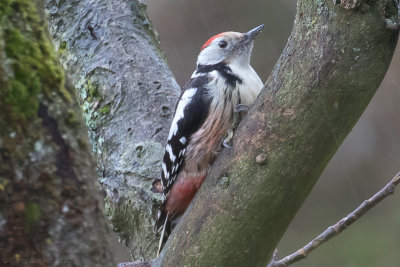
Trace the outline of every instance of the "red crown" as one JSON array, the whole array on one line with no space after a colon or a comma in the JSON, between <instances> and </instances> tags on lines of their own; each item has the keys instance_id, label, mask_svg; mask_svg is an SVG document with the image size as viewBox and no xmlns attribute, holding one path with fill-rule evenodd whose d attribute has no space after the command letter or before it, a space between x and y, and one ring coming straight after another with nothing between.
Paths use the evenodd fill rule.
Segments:
<instances>
[{"instance_id":1,"label":"red crown","mask_svg":"<svg viewBox=\"0 0 400 267\"><path fill-rule=\"evenodd\" d=\"M207 47L213 40L224 35L226 33L224 32L219 34L218 34L212 37L207 41L205 42L201 48L201 51Z\"/></svg>"}]
</instances>

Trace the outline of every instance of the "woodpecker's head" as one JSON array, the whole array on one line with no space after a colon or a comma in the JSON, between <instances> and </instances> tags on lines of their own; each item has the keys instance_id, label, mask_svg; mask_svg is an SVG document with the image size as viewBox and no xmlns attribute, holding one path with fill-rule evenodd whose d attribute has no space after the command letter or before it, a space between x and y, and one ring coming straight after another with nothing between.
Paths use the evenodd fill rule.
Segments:
<instances>
[{"instance_id":1,"label":"woodpecker's head","mask_svg":"<svg viewBox=\"0 0 400 267\"><path fill-rule=\"evenodd\" d=\"M264 26L265 25L261 25L246 33L230 32L224 32L214 36L207 41L202 47L199 55L197 61L197 65L207 65L216 64L222 62L226 64L236 63L243 64L249 64L254 41L255 37L260 33Z\"/></svg>"}]
</instances>

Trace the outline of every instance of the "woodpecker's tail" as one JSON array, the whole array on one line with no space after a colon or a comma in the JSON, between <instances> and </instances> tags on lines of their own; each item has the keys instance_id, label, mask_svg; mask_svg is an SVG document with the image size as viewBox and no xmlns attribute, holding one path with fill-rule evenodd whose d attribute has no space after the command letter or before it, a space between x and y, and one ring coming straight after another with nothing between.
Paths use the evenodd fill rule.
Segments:
<instances>
[{"instance_id":1,"label":"woodpecker's tail","mask_svg":"<svg viewBox=\"0 0 400 267\"><path fill-rule=\"evenodd\" d=\"M165 221L168 221L168 216L167 212L165 208L166 204L166 200L164 200L160 205L158 213L158 217L155 223L155 225L154 227L156 232L158 232L160 229L165 223Z\"/></svg>"},{"instance_id":2,"label":"woodpecker's tail","mask_svg":"<svg viewBox=\"0 0 400 267\"><path fill-rule=\"evenodd\" d=\"M167 213L164 220L164 224L163 225L161 234L159 244L157 253L157 257L158 257L162 248L166 241L167 237L165 234L167 228L170 228L170 224L168 220L168 216L169 214ZM159 217L158 221L157 221L156 226L157 228L157 223L159 223L161 217ZM169 236L170 233L169 232L171 231L167 230ZM166 237L165 239L164 241L164 237ZM158 228L159 230L159 227Z\"/></svg>"},{"instance_id":3,"label":"woodpecker's tail","mask_svg":"<svg viewBox=\"0 0 400 267\"><path fill-rule=\"evenodd\" d=\"M171 223L169 220L170 214L166 212L165 207L165 203L167 202L163 201L165 202L161 203L160 209L158 215L157 221L155 223L155 230L156 232L160 231L161 228L161 233L157 255L158 256L165 243L169 236L171 232Z\"/></svg>"}]
</instances>

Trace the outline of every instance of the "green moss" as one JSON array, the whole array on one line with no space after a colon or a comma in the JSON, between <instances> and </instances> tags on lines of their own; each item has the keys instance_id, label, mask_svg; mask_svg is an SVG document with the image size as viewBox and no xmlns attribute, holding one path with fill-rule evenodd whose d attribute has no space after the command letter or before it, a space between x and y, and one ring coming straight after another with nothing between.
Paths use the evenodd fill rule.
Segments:
<instances>
[{"instance_id":1,"label":"green moss","mask_svg":"<svg viewBox=\"0 0 400 267\"><path fill-rule=\"evenodd\" d=\"M38 94L48 95L55 90L59 90L63 88L64 77L61 68L58 66L57 61L51 46L46 37L43 23L37 14L35 5L31 1L25 0L8 0L0 2L0 18L2 27L0 29L0 36L3 36L5 43L4 47L0 47L0 56L8 59L10 71L4 71L3 65L0 65L0 69L6 74L7 79L0 89L0 102L2 114L9 114L5 120L12 122L20 122L36 116L39 103Z\"/></svg>"},{"instance_id":2,"label":"green moss","mask_svg":"<svg viewBox=\"0 0 400 267\"><path fill-rule=\"evenodd\" d=\"M67 112L66 120L66 124L73 127L79 125L79 122L77 118L76 119L75 111L71 109L70 108Z\"/></svg>"},{"instance_id":3,"label":"green moss","mask_svg":"<svg viewBox=\"0 0 400 267\"><path fill-rule=\"evenodd\" d=\"M70 92L64 87L62 87L61 89L60 87L60 92L63 97L70 103L73 103L74 102Z\"/></svg>"},{"instance_id":4,"label":"green moss","mask_svg":"<svg viewBox=\"0 0 400 267\"><path fill-rule=\"evenodd\" d=\"M36 112L38 107L38 103L36 97L40 89L40 83L38 83L37 78L34 78L31 84L32 86L27 87L25 84L18 80L14 80L9 83L7 95L5 99L11 110L12 116L15 117L23 116L26 117L32 117Z\"/></svg>"},{"instance_id":5,"label":"green moss","mask_svg":"<svg viewBox=\"0 0 400 267\"><path fill-rule=\"evenodd\" d=\"M89 146L88 141L87 143L86 139L78 138L77 140L79 148L84 151L86 151Z\"/></svg>"},{"instance_id":6,"label":"green moss","mask_svg":"<svg viewBox=\"0 0 400 267\"><path fill-rule=\"evenodd\" d=\"M105 115L109 114L111 109L109 104L108 104L106 105L105 105L99 109L99 113L103 115Z\"/></svg>"},{"instance_id":7,"label":"green moss","mask_svg":"<svg viewBox=\"0 0 400 267\"><path fill-rule=\"evenodd\" d=\"M61 57L62 54L63 56L66 51L67 47L67 43L66 41L62 41L60 44L58 52Z\"/></svg>"},{"instance_id":8,"label":"green moss","mask_svg":"<svg viewBox=\"0 0 400 267\"><path fill-rule=\"evenodd\" d=\"M88 79L87 86L87 92L88 96L87 100L91 102L92 101L100 98L100 94L96 85L94 84L89 80Z\"/></svg>"},{"instance_id":9,"label":"green moss","mask_svg":"<svg viewBox=\"0 0 400 267\"><path fill-rule=\"evenodd\" d=\"M3 19L8 13L9 15L10 9L10 7L9 2L11 1L4 0L0 2L0 19Z\"/></svg>"},{"instance_id":10,"label":"green moss","mask_svg":"<svg viewBox=\"0 0 400 267\"><path fill-rule=\"evenodd\" d=\"M40 218L40 209L37 203L31 202L26 205L24 213L25 227L25 231L28 232L29 232L31 228Z\"/></svg>"},{"instance_id":11,"label":"green moss","mask_svg":"<svg viewBox=\"0 0 400 267\"><path fill-rule=\"evenodd\" d=\"M14 29L5 32L5 44L6 42L5 51L7 57L14 59L12 66L14 73L15 79L8 83L8 85L5 89L5 100L10 107L13 116L17 116L22 113L24 117L32 117L36 112L38 105L36 99L41 87L40 79L37 72L36 65L34 61L39 52L37 47L29 44L29 40L23 36L19 30Z\"/></svg>"},{"instance_id":12,"label":"green moss","mask_svg":"<svg viewBox=\"0 0 400 267\"><path fill-rule=\"evenodd\" d=\"M6 187L10 182L8 179L0 177L0 191L4 191Z\"/></svg>"},{"instance_id":13,"label":"green moss","mask_svg":"<svg viewBox=\"0 0 400 267\"><path fill-rule=\"evenodd\" d=\"M96 87L91 87L89 90L89 96L90 100L92 100L100 97L100 94Z\"/></svg>"}]
</instances>

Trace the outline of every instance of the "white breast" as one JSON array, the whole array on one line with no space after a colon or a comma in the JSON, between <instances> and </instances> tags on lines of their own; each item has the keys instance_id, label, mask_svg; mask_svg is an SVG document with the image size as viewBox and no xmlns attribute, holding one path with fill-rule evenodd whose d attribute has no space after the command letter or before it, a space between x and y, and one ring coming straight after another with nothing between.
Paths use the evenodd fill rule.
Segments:
<instances>
[{"instance_id":1,"label":"white breast","mask_svg":"<svg viewBox=\"0 0 400 267\"><path fill-rule=\"evenodd\" d=\"M230 67L233 73L235 73L238 77L242 79L242 84L238 84L238 89L240 93L241 100L241 104L250 105L252 104L262 89L263 88L263 84L260 78L255 71L250 65L245 66L232 63Z\"/></svg>"}]
</instances>

